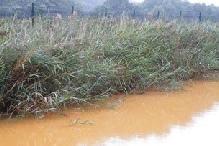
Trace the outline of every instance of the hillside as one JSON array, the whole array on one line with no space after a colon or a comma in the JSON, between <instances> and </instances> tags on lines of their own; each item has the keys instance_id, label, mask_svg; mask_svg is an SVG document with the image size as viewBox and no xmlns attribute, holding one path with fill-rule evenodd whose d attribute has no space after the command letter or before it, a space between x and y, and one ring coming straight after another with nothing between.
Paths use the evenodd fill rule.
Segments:
<instances>
[{"instance_id":1,"label":"hillside","mask_svg":"<svg viewBox=\"0 0 219 146\"><path fill-rule=\"evenodd\" d=\"M84 10L82 11L88 12L94 10L95 7L96 9L96 7L101 5L107 0L73 0L72 4L73 3L74 3L76 7L82 8Z\"/></svg>"},{"instance_id":2,"label":"hillside","mask_svg":"<svg viewBox=\"0 0 219 146\"><path fill-rule=\"evenodd\" d=\"M94 8L98 6L103 4L105 0L58 0L60 1L54 0L9 0L1 0L0 3L0 17L3 17L12 16L15 12L20 13L20 17L28 17L30 14L31 6L32 2L35 2L36 9L42 13L48 13L48 11L52 13L54 12L65 11L62 13L71 12L71 6L73 6L74 5L76 10L78 11L82 11L87 12L94 10Z\"/></svg>"}]
</instances>

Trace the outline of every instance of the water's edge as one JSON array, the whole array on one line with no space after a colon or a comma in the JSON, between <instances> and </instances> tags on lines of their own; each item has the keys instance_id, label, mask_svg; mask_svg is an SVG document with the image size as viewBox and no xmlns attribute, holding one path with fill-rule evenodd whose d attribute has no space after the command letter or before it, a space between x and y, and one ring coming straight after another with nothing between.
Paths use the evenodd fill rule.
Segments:
<instances>
[{"instance_id":1,"label":"water's edge","mask_svg":"<svg viewBox=\"0 0 219 146\"><path fill-rule=\"evenodd\" d=\"M45 146L54 145L109 145L113 144L122 145L131 145L137 142L140 143L145 143L159 145L164 141L167 145L172 144L182 138L180 142L184 139L186 144L187 140L195 140L190 143L198 144L198 139L201 141L208 142L207 138L209 137L211 141L215 140L219 130L218 123L219 107L215 104L219 102L219 82L203 81L193 82L191 86L186 87L184 91L172 92L147 92L143 95L128 95L118 96L116 104L111 103L112 109L100 108L88 110L71 110L65 111L66 116L51 114L40 120L33 119L13 120L6 120L0 121L0 145L47 145ZM216 133L210 131L209 129L216 131ZM187 135L189 139L185 139Z\"/></svg>"}]
</instances>

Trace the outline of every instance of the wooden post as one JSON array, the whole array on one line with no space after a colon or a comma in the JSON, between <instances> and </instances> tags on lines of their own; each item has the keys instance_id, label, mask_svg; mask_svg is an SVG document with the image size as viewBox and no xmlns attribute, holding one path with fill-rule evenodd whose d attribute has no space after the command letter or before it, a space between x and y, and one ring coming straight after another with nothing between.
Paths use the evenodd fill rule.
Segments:
<instances>
[{"instance_id":1,"label":"wooden post","mask_svg":"<svg viewBox=\"0 0 219 146\"><path fill-rule=\"evenodd\" d=\"M203 21L202 20L202 14L203 13L199 12L199 22Z\"/></svg>"},{"instance_id":2,"label":"wooden post","mask_svg":"<svg viewBox=\"0 0 219 146\"><path fill-rule=\"evenodd\" d=\"M72 6L72 15L74 11L74 6Z\"/></svg>"},{"instance_id":3,"label":"wooden post","mask_svg":"<svg viewBox=\"0 0 219 146\"><path fill-rule=\"evenodd\" d=\"M107 17L107 8L105 8L105 17Z\"/></svg>"},{"instance_id":4,"label":"wooden post","mask_svg":"<svg viewBox=\"0 0 219 146\"><path fill-rule=\"evenodd\" d=\"M180 11L180 20L182 17L182 11Z\"/></svg>"},{"instance_id":5,"label":"wooden post","mask_svg":"<svg viewBox=\"0 0 219 146\"><path fill-rule=\"evenodd\" d=\"M159 12L158 10L157 19L159 19L160 15L160 10Z\"/></svg>"},{"instance_id":6,"label":"wooden post","mask_svg":"<svg viewBox=\"0 0 219 146\"><path fill-rule=\"evenodd\" d=\"M133 14L133 18L135 18L136 12L135 8L134 10Z\"/></svg>"},{"instance_id":7,"label":"wooden post","mask_svg":"<svg viewBox=\"0 0 219 146\"><path fill-rule=\"evenodd\" d=\"M35 23L34 18L35 15L34 10L34 3L32 3L32 7L31 16L32 24L32 28L34 25L34 21Z\"/></svg>"}]
</instances>

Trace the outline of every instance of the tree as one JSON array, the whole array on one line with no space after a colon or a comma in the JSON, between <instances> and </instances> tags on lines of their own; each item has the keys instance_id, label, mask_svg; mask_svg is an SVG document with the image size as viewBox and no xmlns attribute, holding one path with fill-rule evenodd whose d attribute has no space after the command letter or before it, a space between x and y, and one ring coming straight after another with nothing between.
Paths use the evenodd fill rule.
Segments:
<instances>
[{"instance_id":1,"label":"tree","mask_svg":"<svg viewBox=\"0 0 219 146\"><path fill-rule=\"evenodd\" d=\"M99 14L97 13L101 14L102 12L102 14L107 12L108 16L116 17L120 16L124 13L125 13L129 14L132 10L133 8L131 4L130 5L129 0L108 0L101 6L96 8L94 12L94 13Z\"/></svg>"}]
</instances>

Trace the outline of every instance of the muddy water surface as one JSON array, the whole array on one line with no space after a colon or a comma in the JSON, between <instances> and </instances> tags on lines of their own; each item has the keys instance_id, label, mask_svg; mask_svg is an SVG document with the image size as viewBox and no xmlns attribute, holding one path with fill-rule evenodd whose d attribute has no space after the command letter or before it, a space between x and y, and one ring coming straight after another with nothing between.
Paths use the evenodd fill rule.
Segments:
<instances>
[{"instance_id":1,"label":"muddy water surface","mask_svg":"<svg viewBox=\"0 0 219 146\"><path fill-rule=\"evenodd\" d=\"M166 92L147 92L142 95L123 95L115 97L115 101L112 100L107 102L108 109L104 108L96 108L87 110L79 109L69 110L65 111L66 116L55 114L51 114L40 120L33 119L17 120L4 120L0 121L0 145L6 146L15 145L19 145L23 146L28 145L47 146L51 145L56 146L63 145L67 146L74 145L131 145L138 142L143 144L149 141L152 144L158 145L159 141L164 141L168 139L172 141L179 139L188 134L182 135L178 135L184 131L190 132L190 140L195 139L196 134L191 135L192 131L196 130L196 133L206 133L206 137L216 137L214 132L209 133L209 126L215 131L219 131L219 126L214 122L215 126L211 121L217 121L219 114L219 105L217 104L219 101L219 82L203 81L197 81L199 82L194 82L183 91L164 93ZM195 128L201 121L204 129ZM210 113L216 113L213 115Z\"/></svg>"}]
</instances>

